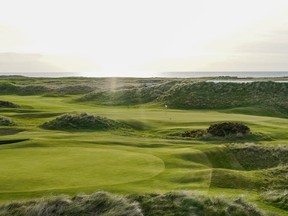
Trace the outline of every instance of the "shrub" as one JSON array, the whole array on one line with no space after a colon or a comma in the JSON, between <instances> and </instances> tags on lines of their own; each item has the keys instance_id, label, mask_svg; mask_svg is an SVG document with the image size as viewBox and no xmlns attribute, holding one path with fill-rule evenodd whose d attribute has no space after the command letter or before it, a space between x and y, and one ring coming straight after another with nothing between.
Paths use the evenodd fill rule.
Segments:
<instances>
[{"instance_id":1,"label":"shrub","mask_svg":"<svg viewBox=\"0 0 288 216\"><path fill-rule=\"evenodd\" d=\"M207 130L199 129L181 132L173 134L171 135L176 136L189 137L193 138L210 137L223 137L227 138L234 137L241 137L250 133L250 128L240 123L230 122L226 122L222 123L212 124Z\"/></svg>"},{"instance_id":2,"label":"shrub","mask_svg":"<svg viewBox=\"0 0 288 216\"><path fill-rule=\"evenodd\" d=\"M197 130L193 130L181 132L174 134L172 135L177 136L186 137L197 138L202 137L206 135L207 135L207 131L206 130L196 129Z\"/></svg>"},{"instance_id":3,"label":"shrub","mask_svg":"<svg viewBox=\"0 0 288 216\"><path fill-rule=\"evenodd\" d=\"M234 122L224 122L222 123L212 124L207 130L207 132L213 136L223 137L236 136L242 136L250 133L250 128L247 126L243 124Z\"/></svg>"}]
</instances>

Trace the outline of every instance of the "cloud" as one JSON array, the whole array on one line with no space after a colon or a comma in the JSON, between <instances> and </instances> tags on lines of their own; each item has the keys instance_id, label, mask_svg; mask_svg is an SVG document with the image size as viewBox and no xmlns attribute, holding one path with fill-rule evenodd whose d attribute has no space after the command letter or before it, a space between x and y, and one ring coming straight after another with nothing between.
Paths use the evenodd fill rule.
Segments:
<instances>
[{"instance_id":1,"label":"cloud","mask_svg":"<svg viewBox=\"0 0 288 216\"><path fill-rule=\"evenodd\" d=\"M242 45L235 50L241 53L252 53L273 54L284 54L288 53L288 28L284 29L278 30L268 33L260 35L258 39Z\"/></svg>"}]
</instances>

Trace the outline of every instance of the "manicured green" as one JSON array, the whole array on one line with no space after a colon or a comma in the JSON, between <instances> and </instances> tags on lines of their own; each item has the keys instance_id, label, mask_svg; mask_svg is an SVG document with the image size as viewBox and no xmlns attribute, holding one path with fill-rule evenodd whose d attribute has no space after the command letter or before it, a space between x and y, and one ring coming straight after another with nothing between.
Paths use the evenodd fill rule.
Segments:
<instances>
[{"instance_id":1,"label":"manicured green","mask_svg":"<svg viewBox=\"0 0 288 216\"><path fill-rule=\"evenodd\" d=\"M62 147L40 147L30 148L20 149L5 149L0 151L1 163L6 165L0 167L1 176L0 187L0 192L17 192L53 189L80 187L120 184L148 179L163 171L164 167L163 161L156 157L151 155L132 152L121 150L104 149L98 148Z\"/></svg>"}]
</instances>

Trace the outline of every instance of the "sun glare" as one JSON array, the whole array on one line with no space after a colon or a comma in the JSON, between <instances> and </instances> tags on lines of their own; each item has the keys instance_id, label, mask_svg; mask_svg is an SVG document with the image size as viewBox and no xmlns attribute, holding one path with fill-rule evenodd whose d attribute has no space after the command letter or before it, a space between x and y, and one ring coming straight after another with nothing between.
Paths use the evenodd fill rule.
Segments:
<instances>
[{"instance_id":1,"label":"sun glare","mask_svg":"<svg viewBox=\"0 0 288 216\"><path fill-rule=\"evenodd\" d=\"M221 58L222 65L219 69L229 68L229 61L233 55L235 59L243 58L243 52L250 52L242 49L261 37L263 45L278 36L268 34L282 29L286 23L288 2L280 0L276 1L232 1L224 0L214 1L210 0L198 1L185 0L177 1L170 0L142 1L125 0L121 1L110 0L106 1L79 0L69 1L65 0L59 1L38 1L34 0L20 1L13 0L5 3L5 7L0 7L0 30L7 33L0 35L2 39L0 52L25 53L34 53L51 56L46 59L47 64L59 65L62 71L122 71L131 72L144 71L148 72L157 71L175 70L180 63L180 71L203 70L212 70Z\"/></svg>"}]
</instances>

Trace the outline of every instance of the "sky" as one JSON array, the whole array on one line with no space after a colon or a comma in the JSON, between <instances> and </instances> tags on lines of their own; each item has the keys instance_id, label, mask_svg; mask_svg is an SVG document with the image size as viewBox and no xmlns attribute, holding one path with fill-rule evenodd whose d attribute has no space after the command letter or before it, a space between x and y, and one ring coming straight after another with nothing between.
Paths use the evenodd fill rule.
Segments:
<instances>
[{"instance_id":1,"label":"sky","mask_svg":"<svg viewBox=\"0 0 288 216\"><path fill-rule=\"evenodd\" d=\"M288 71L288 0L282 0L120 0L0 0L0 72L40 72L44 74L50 72L64 72L92 76L133 76L163 72L220 71Z\"/></svg>"}]
</instances>

